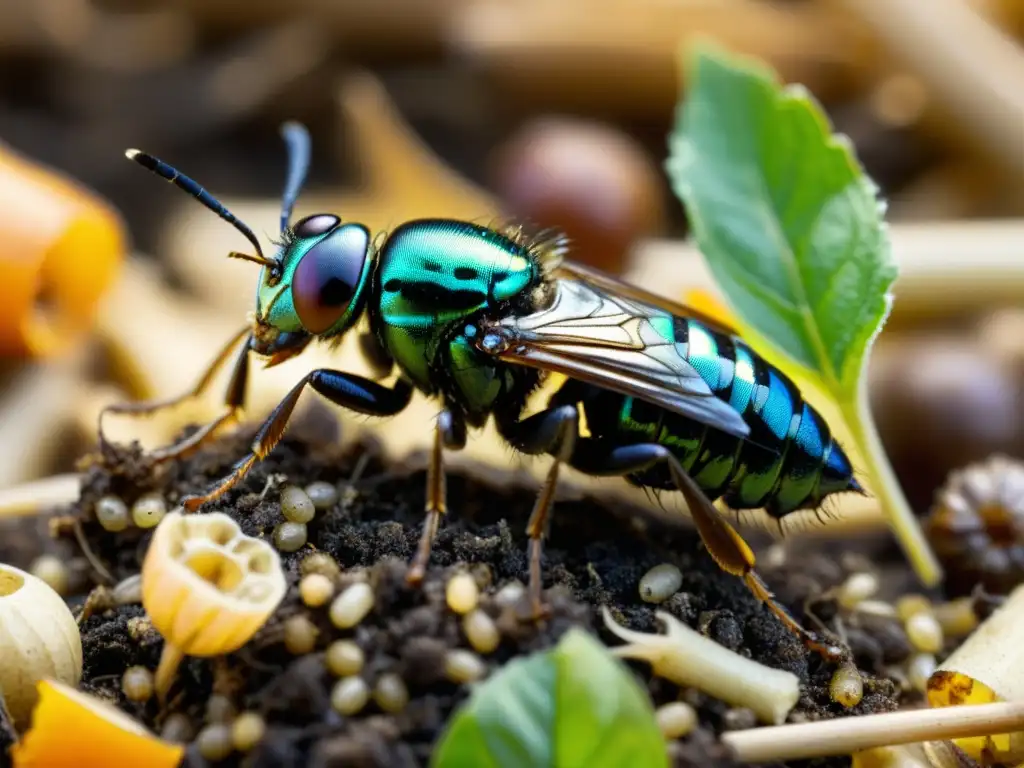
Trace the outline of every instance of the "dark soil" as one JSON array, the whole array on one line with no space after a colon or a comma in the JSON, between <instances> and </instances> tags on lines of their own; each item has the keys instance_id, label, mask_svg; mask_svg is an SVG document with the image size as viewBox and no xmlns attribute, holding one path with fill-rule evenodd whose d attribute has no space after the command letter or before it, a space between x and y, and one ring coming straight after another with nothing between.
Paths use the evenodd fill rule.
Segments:
<instances>
[{"instance_id":1,"label":"dark soil","mask_svg":"<svg viewBox=\"0 0 1024 768\"><path fill-rule=\"evenodd\" d=\"M550 647L574 624L590 629L611 646L619 643L602 627L598 606L608 605L619 622L638 630L657 631L653 606L640 600L637 583L646 570L661 562L673 562L684 572L682 590L660 607L739 653L800 676L804 692L790 720L819 719L895 709L901 693L888 673L909 655L909 645L898 626L844 623L834 601L821 595L852 571L872 566L865 558L879 556L861 545L834 546L798 544L800 557L766 558L761 570L769 585L798 618L814 626L804 610L813 601L813 615L833 629L841 628L865 677L864 701L850 711L830 701L828 685L835 668L807 651L751 596L739 580L718 570L688 526L668 527L648 519L645 531L629 510L613 510L596 501L561 502L545 550L545 584L552 617L541 624L522 623L493 603L493 592L511 580L527 581L525 524L534 500L530 491L499 490L454 471L448 478L449 513L435 542L431 568L422 589L408 588L403 577L421 529L426 473L416 469L382 466L372 445L359 444L344 450L325 440L331 431L294 430L237 488L206 509L230 514L248 535L268 537L282 519L275 485L261 497L273 475L284 475L290 484L326 480L341 489L340 502L309 525L309 543L296 554L282 554L291 588L274 617L242 651L219 660L185 659L167 708L130 703L120 691L121 674L132 664L155 669L163 643L138 604L95 614L83 621L84 667L82 689L112 701L158 733L170 712L186 713L196 732L206 721L207 701L214 692L230 697L236 709L260 711L269 726L265 739L248 757L233 756L220 765L277 766L424 766L451 713L469 691L440 677L444 649L466 645L458 618L445 607L444 584L457 564L472 564L488 586L482 603L502 628L502 644L487 660L493 668L515 656ZM244 430L186 460L155 471L135 448L103 457L88 469L80 501L61 518L26 524L0 537L0 557L16 566L44 548L68 554L80 588L76 606L97 577L82 558L69 524L77 519L93 552L117 580L138 573L150 535L132 527L118 535L104 531L94 520L92 507L103 494L118 494L129 504L145 491L160 490L173 505L182 495L204 489L249 449L251 432ZM299 562L315 548L333 555L345 570L368 567L376 595L375 608L354 632L342 632L329 624L326 608L306 609L296 591ZM356 718L337 715L328 702L333 677L324 669L322 651L332 640L352 636L367 655L364 673L369 684L384 671L399 672L410 690L410 704L398 716L385 713L372 702ZM752 714L652 677L647 664L633 666L657 705L681 697L698 706L700 729L673 745L676 766L731 766L716 736L725 729L754 726ZM281 621L302 611L321 629L315 653L295 658L283 647ZM883 581L896 591L910 577L906 567L897 558ZM191 744L186 765L207 765ZM819 766L848 765L848 757L816 761ZM349 481L360 463L359 479Z\"/></svg>"}]
</instances>

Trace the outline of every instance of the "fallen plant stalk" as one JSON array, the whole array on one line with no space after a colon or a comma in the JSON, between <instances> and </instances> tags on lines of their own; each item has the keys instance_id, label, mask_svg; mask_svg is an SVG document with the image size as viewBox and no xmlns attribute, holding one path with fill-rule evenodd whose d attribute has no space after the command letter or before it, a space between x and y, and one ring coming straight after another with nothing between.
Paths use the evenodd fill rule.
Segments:
<instances>
[{"instance_id":1,"label":"fallen plant stalk","mask_svg":"<svg viewBox=\"0 0 1024 768\"><path fill-rule=\"evenodd\" d=\"M730 732L723 735L722 740L733 752L738 761L752 763L844 755L872 748L928 741L984 736L1014 731L1024 728L1024 702L1002 702L974 706L946 707L841 718L810 723L791 724Z\"/></svg>"},{"instance_id":2,"label":"fallen plant stalk","mask_svg":"<svg viewBox=\"0 0 1024 768\"><path fill-rule=\"evenodd\" d=\"M0 519L31 515L36 514L46 508L70 504L79 498L81 475L70 473L0 489Z\"/></svg>"},{"instance_id":3,"label":"fallen plant stalk","mask_svg":"<svg viewBox=\"0 0 1024 768\"><path fill-rule=\"evenodd\" d=\"M606 606L602 607L603 617L608 630L630 644L612 649L612 653L621 658L638 659L650 662L655 674L681 686L694 687L735 706L748 707L764 722L782 723L799 698L799 679L793 673L772 668L737 654L687 626L670 614L659 610L654 616L666 627L666 635L658 635L626 629L615 622Z\"/></svg>"}]
</instances>

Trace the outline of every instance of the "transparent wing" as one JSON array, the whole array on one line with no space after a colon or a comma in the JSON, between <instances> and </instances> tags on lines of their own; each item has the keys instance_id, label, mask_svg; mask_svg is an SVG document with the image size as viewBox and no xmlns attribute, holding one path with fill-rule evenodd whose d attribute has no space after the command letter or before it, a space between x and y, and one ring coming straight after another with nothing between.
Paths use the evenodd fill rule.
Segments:
<instances>
[{"instance_id":1,"label":"transparent wing","mask_svg":"<svg viewBox=\"0 0 1024 768\"><path fill-rule=\"evenodd\" d=\"M716 331L729 335L737 335L738 331L723 321L684 304L650 292L607 274L575 262L563 261L554 271L554 277L561 277L587 283L604 292L632 299L639 302L651 305L671 314L692 317Z\"/></svg>"},{"instance_id":2,"label":"transparent wing","mask_svg":"<svg viewBox=\"0 0 1024 768\"><path fill-rule=\"evenodd\" d=\"M685 358L685 344L677 344L666 330L673 316L657 307L604 291L588 282L560 279L555 282L556 295L550 307L527 316L509 317L481 327L479 348L503 360L556 372L627 395L634 396L739 437L746 437L750 431L740 414L715 395L704 380ZM662 334L656 329L655 323L662 323Z\"/></svg>"}]
</instances>

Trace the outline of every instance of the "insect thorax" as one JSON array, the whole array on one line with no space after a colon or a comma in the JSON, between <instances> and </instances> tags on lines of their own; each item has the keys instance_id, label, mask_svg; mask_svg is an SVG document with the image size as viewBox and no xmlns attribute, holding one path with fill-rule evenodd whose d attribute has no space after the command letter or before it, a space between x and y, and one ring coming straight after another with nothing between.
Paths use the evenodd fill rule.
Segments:
<instances>
[{"instance_id":1,"label":"insect thorax","mask_svg":"<svg viewBox=\"0 0 1024 768\"><path fill-rule=\"evenodd\" d=\"M541 270L526 248L496 231L466 222L445 220L421 220L407 223L394 230L380 249L371 314L375 332L396 363L421 391L430 394L441 392L459 404L470 416L482 416L510 395L515 395L537 377L535 373L504 364L478 351L472 341L474 319L530 309L532 291L542 279Z\"/></svg>"}]
</instances>

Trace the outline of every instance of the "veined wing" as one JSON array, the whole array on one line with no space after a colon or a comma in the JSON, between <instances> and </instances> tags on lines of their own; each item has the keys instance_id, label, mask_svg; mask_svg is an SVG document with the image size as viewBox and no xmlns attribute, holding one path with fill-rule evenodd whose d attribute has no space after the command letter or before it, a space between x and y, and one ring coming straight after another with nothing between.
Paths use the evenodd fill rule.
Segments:
<instances>
[{"instance_id":1,"label":"veined wing","mask_svg":"<svg viewBox=\"0 0 1024 768\"><path fill-rule=\"evenodd\" d=\"M634 396L739 437L746 437L751 431L739 413L716 396L694 367L686 359L686 344L675 342L672 330L673 317L659 308L602 290L586 282L559 278L555 283L555 297L549 308L524 316L507 318L482 326L478 344L480 349L506 361L553 371L627 395Z\"/></svg>"},{"instance_id":2,"label":"veined wing","mask_svg":"<svg viewBox=\"0 0 1024 768\"><path fill-rule=\"evenodd\" d=\"M650 292L607 274L575 262L563 261L554 271L554 276L586 283L601 291L651 305L671 314L686 317L692 317L714 330L727 335L738 335L738 331L723 321L687 305Z\"/></svg>"}]
</instances>

